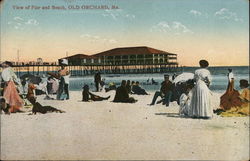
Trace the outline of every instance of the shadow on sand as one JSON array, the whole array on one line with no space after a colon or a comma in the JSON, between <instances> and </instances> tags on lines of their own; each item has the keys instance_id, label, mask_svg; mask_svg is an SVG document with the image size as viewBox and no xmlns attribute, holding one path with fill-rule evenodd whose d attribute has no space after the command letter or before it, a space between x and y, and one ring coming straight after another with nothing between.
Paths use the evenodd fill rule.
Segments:
<instances>
[{"instance_id":1,"label":"shadow on sand","mask_svg":"<svg viewBox=\"0 0 250 161\"><path fill-rule=\"evenodd\" d=\"M196 117L180 116L179 113L155 113L155 115L160 115L168 117L180 118L191 119L199 119L206 120L210 120L210 118L206 118Z\"/></svg>"}]
</instances>

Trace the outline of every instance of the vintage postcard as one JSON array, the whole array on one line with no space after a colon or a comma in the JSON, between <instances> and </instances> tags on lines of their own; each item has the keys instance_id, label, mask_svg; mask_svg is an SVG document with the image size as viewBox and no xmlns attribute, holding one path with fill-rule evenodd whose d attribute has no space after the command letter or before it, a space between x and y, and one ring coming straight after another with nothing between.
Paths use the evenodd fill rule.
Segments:
<instances>
[{"instance_id":1,"label":"vintage postcard","mask_svg":"<svg viewBox=\"0 0 250 161\"><path fill-rule=\"evenodd\" d=\"M6 160L249 160L249 100L249 0L243 0L57 0L1 0L0 17L1 24L0 69L0 121L1 137L0 160Z\"/></svg>"}]
</instances>

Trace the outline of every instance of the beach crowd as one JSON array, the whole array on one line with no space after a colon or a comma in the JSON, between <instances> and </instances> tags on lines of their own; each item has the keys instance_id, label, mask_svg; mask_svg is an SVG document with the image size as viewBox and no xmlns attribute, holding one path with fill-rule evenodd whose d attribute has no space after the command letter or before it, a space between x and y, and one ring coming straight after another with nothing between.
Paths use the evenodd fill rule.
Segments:
<instances>
[{"instance_id":1,"label":"beach crowd","mask_svg":"<svg viewBox=\"0 0 250 161\"><path fill-rule=\"evenodd\" d=\"M172 77L168 74L164 74L164 80L160 85L159 91L155 91L151 102L148 106L152 107L156 104L161 104L167 108L171 102L176 101L179 106L179 113L180 117L185 117L205 119L211 119L214 113L223 116L249 116L249 85L248 80L242 79L239 81L241 90L237 91L234 87L235 79L232 69L228 69L228 85L226 91L220 98L220 105L217 109L213 109L211 105L211 97L212 93L209 88L212 82L212 78L209 70L208 69L209 63L205 60L200 60L199 64L200 68L196 70L191 77L185 77L185 73L177 75L175 73ZM69 90L69 83L70 72L67 68L68 62L66 59L62 59L59 63L61 69L54 73L49 72L45 75L38 77L30 75L24 75L19 78L16 75L12 67L12 62L6 61L1 64L2 70L0 79L1 81L1 96L0 100L1 110L6 114L21 112L24 105L32 105L32 113L65 112L50 106L44 106L37 102L36 95L42 94L46 95L44 99L54 100L53 95L56 95L56 100L60 100L62 101L70 99ZM101 79L101 73L97 72L94 76L95 92L103 91L107 92L111 91L115 91L115 95L112 102L117 103L135 103L138 101L132 95L149 95L147 91L141 87L139 81L122 80L119 87L113 82L105 83L105 79ZM82 102L99 101L104 101L110 99L110 96L106 97L99 96L90 89L89 85L85 84L82 88ZM152 84L159 84L152 78L151 80ZM150 79L146 81L149 83Z\"/></svg>"}]
</instances>

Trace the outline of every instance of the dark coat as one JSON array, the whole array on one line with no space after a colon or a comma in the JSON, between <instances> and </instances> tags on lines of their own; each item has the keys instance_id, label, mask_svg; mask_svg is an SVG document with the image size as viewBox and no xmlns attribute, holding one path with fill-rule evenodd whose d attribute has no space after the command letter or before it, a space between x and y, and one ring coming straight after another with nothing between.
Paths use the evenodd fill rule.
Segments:
<instances>
[{"instance_id":1,"label":"dark coat","mask_svg":"<svg viewBox=\"0 0 250 161\"><path fill-rule=\"evenodd\" d=\"M164 94L165 94L170 91L173 91L174 85L171 81L165 82L164 80L161 84L161 88L160 91Z\"/></svg>"}]
</instances>

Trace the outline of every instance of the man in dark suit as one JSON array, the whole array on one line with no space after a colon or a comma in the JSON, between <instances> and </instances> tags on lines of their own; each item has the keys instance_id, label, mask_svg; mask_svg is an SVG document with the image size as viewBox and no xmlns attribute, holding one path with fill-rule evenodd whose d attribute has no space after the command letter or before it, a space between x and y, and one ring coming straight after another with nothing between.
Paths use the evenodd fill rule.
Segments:
<instances>
[{"instance_id":1,"label":"man in dark suit","mask_svg":"<svg viewBox=\"0 0 250 161\"><path fill-rule=\"evenodd\" d=\"M159 96L162 98L164 98L164 100L163 104L164 104L168 107L170 102L173 91L173 84L169 79L169 75L164 75L164 80L161 84L161 87L160 91L156 91L154 95L153 99L150 105L154 105L156 101Z\"/></svg>"}]
</instances>

